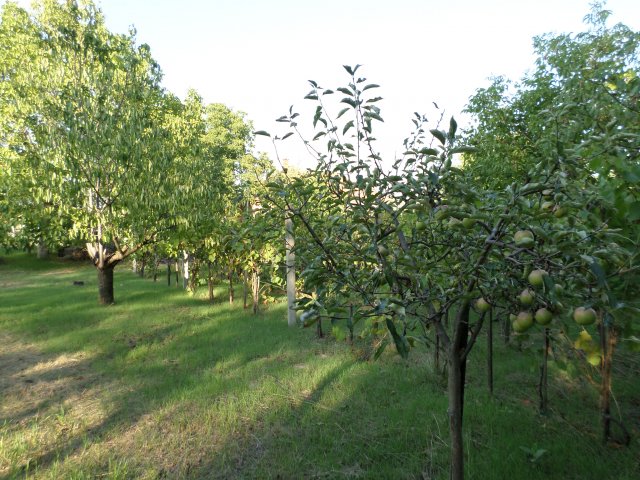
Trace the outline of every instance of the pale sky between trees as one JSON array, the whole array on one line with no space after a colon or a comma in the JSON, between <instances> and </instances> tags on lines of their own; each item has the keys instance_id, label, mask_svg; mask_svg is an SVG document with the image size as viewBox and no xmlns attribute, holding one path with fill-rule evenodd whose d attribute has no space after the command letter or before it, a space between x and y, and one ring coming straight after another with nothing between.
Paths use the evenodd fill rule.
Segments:
<instances>
[{"instance_id":1,"label":"pale sky between trees","mask_svg":"<svg viewBox=\"0 0 640 480\"><path fill-rule=\"evenodd\" d=\"M277 133L283 131L275 119L287 113L291 104L303 115L303 123L310 124L309 102L302 99L310 89L308 79L316 80L321 86L334 89L348 80L342 64L362 64L361 75L382 87L378 92L385 100L380 103L385 124L376 126L381 154L391 159L402 152L402 140L410 133L412 112L425 113L434 123L439 117L431 102L446 110L446 119L453 114L463 127L466 120L460 112L475 89L489 85L489 76L502 75L515 80L534 64L532 37L548 32L556 33L577 32L584 29L583 18L589 11L590 0L438 0L203 0L103 0L99 2L111 31L126 32L131 24L137 29L139 42L149 44L164 73L164 87L183 98L189 88L195 88L207 103L219 102L246 113L256 129ZM613 12L612 23L621 22L640 30L640 2L636 0L609 0L605 6ZM277 148L281 158L288 158L295 164L310 166L313 162L292 136ZM270 141L264 137L257 137L256 150L275 155ZM28 5L29 0L21 0L19 4Z\"/></svg>"}]
</instances>

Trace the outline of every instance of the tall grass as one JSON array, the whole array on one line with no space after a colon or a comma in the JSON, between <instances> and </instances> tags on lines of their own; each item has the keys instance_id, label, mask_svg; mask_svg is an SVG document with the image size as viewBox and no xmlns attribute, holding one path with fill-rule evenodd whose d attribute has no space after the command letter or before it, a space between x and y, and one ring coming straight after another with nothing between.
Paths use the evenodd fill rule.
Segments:
<instances>
[{"instance_id":1,"label":"tall grass","mask_svg":"<svg viewBox=\"0 0 640 480\"><path fill-rule=\"evenodd\" d=\"M0 365L0 478L284 478L448 478L448 429L444 378L433 372L429 352L416 350L405 362L390 351L376 362L361 361L360 345L351 346L333 339L316 340L313 331L287 327L285 306L277 303L255 317L239 305L210 304L199 296L190 297L177 288L139 278L123 268L116 269L115 285L116 305L104 307L97 305L97 277L92 266L54 261L41 262L24 255L12 255L0 265ZM472 353L465 421L468 478L477 479L521 479L573 478L636 479L639 470L637 441L628 449L601 445L598 437L597 390L583 376L559 367L551 391L551 414L540 417L534 400L538 361L535 350L522 352L497 344L496 395L490 398L484 385L484 353L481 347ZM618 377L620 409L632 413L628 427L638 436L638 382L624 380L638 364L632 363Z\"/></svg>"}]
</instances>

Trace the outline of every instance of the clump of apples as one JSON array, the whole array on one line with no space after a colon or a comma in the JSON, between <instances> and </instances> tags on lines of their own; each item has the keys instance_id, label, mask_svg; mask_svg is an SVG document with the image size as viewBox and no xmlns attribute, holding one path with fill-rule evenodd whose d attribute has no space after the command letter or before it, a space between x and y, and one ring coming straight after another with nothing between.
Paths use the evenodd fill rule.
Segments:
<instances>
[{"instance_id":1,"label":"clump of apples","mask_svg":"<svg viewBox=\"0 0 640 480\"><path fill-rule=\"evenodd\" d=\"M518 230L514 235L514 241L517 247L524 248L531 248L535 243L534 234L529 230Z\"/></svg>"},{"instance_id":2,"label":"clump of apples","mask_svg":"<svg viewBox=\"0 0 640 480\"><path fill-rule=\"evenodd\" d=\"M518 333L523 333L527 331L533 325L534 321L534 316L531 312L527 311L520 311L513 321L512 326L513 330Z\"/></svg>"}]
</instances>

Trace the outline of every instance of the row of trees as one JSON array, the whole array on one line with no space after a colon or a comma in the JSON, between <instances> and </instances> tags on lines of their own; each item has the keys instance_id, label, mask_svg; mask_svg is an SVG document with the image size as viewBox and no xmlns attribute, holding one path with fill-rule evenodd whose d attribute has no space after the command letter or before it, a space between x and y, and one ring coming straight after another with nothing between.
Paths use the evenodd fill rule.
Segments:
<instances>
[{"instance_id":1,"label":"row of trees","mask_svg":"<svg viewBox=\"0 0 640 480\"><path fill-rule=\"evenodd\" d=\"M415 131L404 141L405 153L389 167L377 153L373 129L382 120L377 85L360 76L359 66L344 66L350 80L338 89L325 89L313 81L307 98L317 104L313 120L315 137L304 142L317 157L317 167L305 177L270 183L272 208L286 211L293 219L304 246L296 249L296 260L302 262L303 293L297 301L305 326L331 321L338 335L342 328L352 336L356 324L361 336L371 340L376 358L391 343L403 357L418 343L432 347L437 369L442 356L447 365L451 452L451 479L463 479L463 421L466 363L482 329L488 323L490 348L493 320L499 319L516 332L519 340L541 341L540 410L547 409L547 362L551 351L571 345L602 371L601 404L604 438L611 439L613 422L618 423L625 438L624 426L610 412L611 370L615 346L638 349L640 328L638 321L640 213L640 121L639 34L622 25L606 28L608 12L596 7L586 19L589 29L578 35L544 36L534 40L538 59L535 70L515 85L500 77L471 98L468 109L477 121L468 131L459 132L455 120L429 128L425 116L415 113ZM290 130L273 137L276 143L299 133L299 115L293 111L280 119Z\"/></svg>"},{"instance_id":2,"label":"row of trees","mask_svg":"<svg viewBox=\"0 0 640 480\"><path fill-rule=\"evenodd\" d=\"M220 104L204 105L202 99L192 90L183 102L160 86L161 71L146 45L136 45L135 33L116 35L106 29L101 11L91 2L45 0L36 4L31 14L10 1L3 6L0 30L0 222L4 246L20 240L26 243L54 246L83 241L97 270L101 304L114 303L113 270L121 261L158 243L163 255L195 257L232 264L245 248L241 231L255 214L256 181L269 173L268 159L250 156L252 128L244 116ZM258 252L263 246L250 245L249 250ZM254 260L253 272L259 268Z\"/></svg>"}]
</instances>

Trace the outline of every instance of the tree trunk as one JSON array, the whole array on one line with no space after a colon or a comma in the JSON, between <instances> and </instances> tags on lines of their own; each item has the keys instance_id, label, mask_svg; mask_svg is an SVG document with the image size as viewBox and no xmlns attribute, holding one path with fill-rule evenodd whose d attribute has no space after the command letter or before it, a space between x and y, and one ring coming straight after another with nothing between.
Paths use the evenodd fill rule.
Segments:
<instances>
[{"instance_id":1,"label":"tree trunk","mask_svg":"<svg viewBox=\"0 0 640 480\"><path fill-rule=\"evenodd\" d=\"M153 281L156 282L157 282L158 272L159 261L157 253L154 252L153 259Z\"/></svg>"},{"instance_id":2,"label":"tree trunk","mask_svg":"<svg viewBox=\"0 0 640 480\"><path fill-rule=\"evenodd\" d=\"M549 328L544 327L544 339L543 362L540 368L540 377L538 389L539 395L539 410L541 414L545 414L547 412L548 404L548 359L550 347L550 333Z\"/></svg>"},{"instance_id":3,"label":"tree trunk","mask_svg":"<svg viewBox=\"0 0 640 480\"><path fill-rule=\"evenodd\" d=\"M248 278L248 274L246 270L243 270L243 308L246 309L248 308Z\"/></svg>"},{"instance_id":4,"label":"tree trunk","mask_svg":"<svg viewBox=\"0 0 640 480\"><path fill-rule=\"evenodd\" d=\"M230 269L228 273L229 291L229 303L232 304L234 303L234 297L233 276L233 271Z\"/></svg>"},{"instance_id":5,"label":"tree trunk","mask_svg":"<svg viewBox=\"0 0 640 480\"><path fill-rule=\"evenodd\" d=\"M253 270L252 275L252 288L253 310L254 315L258 313L259 306L260 278L259 272L257 270Z\"/></svg>"},{"instance_id":6,"label":"tree trunk","mask_svg":"<svg viewBox=\"0 0 640 480\"><path fill-rule=\"evenodd\" d=\"M490 311L487 339L487 362L488 386L490 394L493 395L493 311Z\"/></svg>"},{"instance_id":7,"label":"tree trunk","mask_svg":"<svg viewBox=\"0 0 640 480\"><path fill-rule=\"evenodd\" d=\"M135 257L132 261L132 271L135 275L136 274L138 273L137 260Z\"/></svg>"},{"instance_id":8,"label":"tree trunk","mask_svg":"<svg viewBox=\"0 0 640 480\"><path fill-rule=\"evenodd\" d=\"M114 304L114 293L113 282L114 266L109 265L102 268L97 267L99 296L99 304L108 305Z\"/></svg>"},{"instance_id":9,"label":"tree trunk","mask_svg":"<svg viewBox=\"0 0 640 480\"><path fill-rule=\"evenodd\" d=\"M450 460L450 480L463 480L464 474L464 452L462 424L463 424L466 367L465 352L468 344L469 330L469 319L470 305L469 301L465 301L461 306L456 316L454 328L453 340L450 345L448 351L448 409L451 445Z\"/></svg>"},{"instance_id":10,"label":"tree trunk","mask_svg":"<svg viewBox=\"0 0 640 480\"><path fill-rule=\"evenodd\" d=\"M169 288L171 285L171 260L169 257L167 260L167 284Z\"/></svg>"},{"instance_id":11,"label":"tree trunk","mask_svg":"<svg viewBox=\"0 0 640 480\"><path fill-rule=\"evenodd\" d=\"M180 267L178 258L176 256L175 263L175 277L176 287L180 288L179 287L179 271Z\"/></svg>"},{"instance_id":12,"label":"tree trunk","mask_svg":"<svg viewBox=\"0 0 640 480\"><path fill-rule=\"evenodd\" d=\"M44 242L40 241L37 246L37 258L41 260L47 259L48 257L48 250L47 246Z\"/></svg>"},{"instance_id":13,"label":"tree trunk","mask_svg":"<svg viewBox=\"0 0 640 480\"><path fill-rule=\"evenodd\" d=\"M285 223L286 269L287 296L288 312L288 326L291 327L296 325L296 311L294 310L296 298L296 284L295 261L295 254L293 251L295 245L295 241L293 231L293 222L291 217L287 217Z\"/></svg>"},{"instance_id":14,"label":"tree trunk","mask_svg":"<svg viewBox=\"0 0 640 480\"><path fill-rule=\"evenodd\" d=\"M146 262L146 259L144 255L143 255L141 259L139 272L139 276L142 278L144 278Z\"/></svg>"},{"instance_id":15,"label":"tree trunk","mask_svg":"<svg viewBox=\"0 0 640 480\"><path fill-rule=\"evenodd\" d=\"M601 376L601 412L603 424L603 441L606 443L611 437L611 410L610 406L611 396L611 375L613 355L617 341L616 333L614 329L609 329L601 320L599 327L602 353Z\"/></svg>"},{"instance_id":16,"label":"tree trunk","mask_svg":"<svg viewBox=\"0 0 640 480\"><path fill-rule=\"evenodd\" d=\"M208 285L208 294L209 302L212 303L214 302L214 289L212 271L211 267L211 263L210 260L207 264L208 268L208 275L207 279Z\"/></svg>"},{"instance_id":17,"label":"tree trunk","mask_svg":"<svg viewBox=\"0 0 640 480\"><path fill-rule=\"evenodd\" d=\"M188 290L189 284L189 277L190 273L189 270L190 258L188 252L184 251L183 254L182 268L183 284L183 288L184 290Z\"/></svg>"},{"instance_id":18,"label":"tree trunk","mask_svg":"<svg viewBox=\"0 0 640 480\"><path fill-rule=\"evenodd\" d=\"M451 445L450 448L450 480L463 480L464 476L464 452L462 423L463 417L464 379L463 378L460 358L458 351L452 351L449 356L448 369L448 409Z\"/></svg>"}]
</instances>

